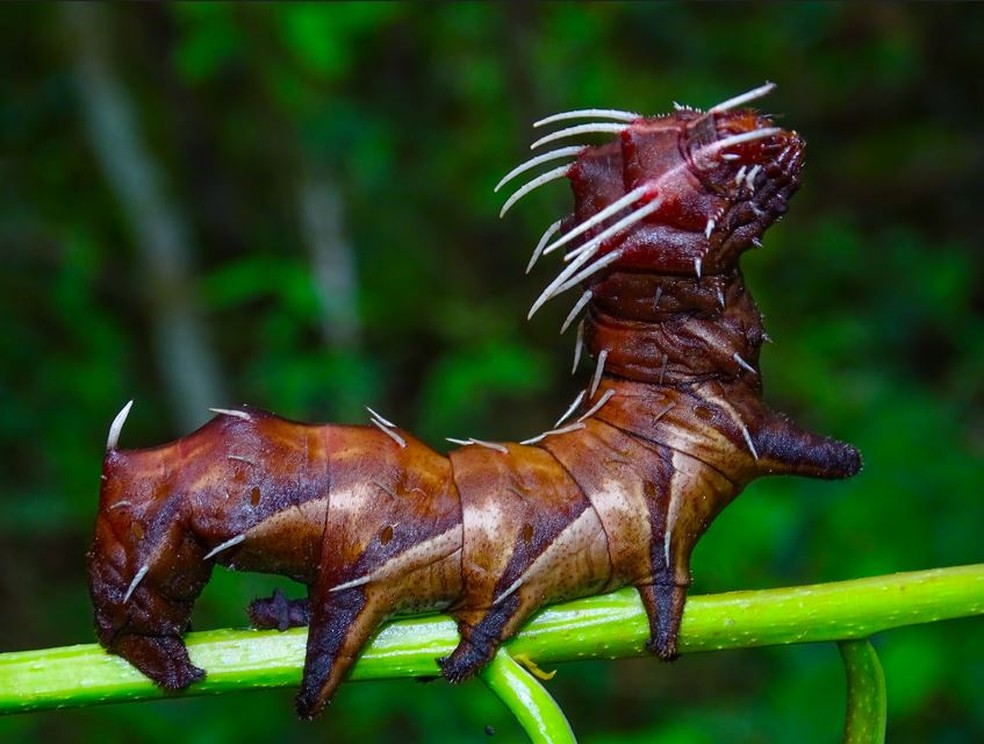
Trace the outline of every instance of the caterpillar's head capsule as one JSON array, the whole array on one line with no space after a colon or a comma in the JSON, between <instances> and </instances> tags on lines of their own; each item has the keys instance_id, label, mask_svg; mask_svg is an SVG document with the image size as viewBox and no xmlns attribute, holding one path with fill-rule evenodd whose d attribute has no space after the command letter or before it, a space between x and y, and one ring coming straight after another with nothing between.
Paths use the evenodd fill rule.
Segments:
<instances>
[{"instance_id":1,"label":"caterpillar's head capsule","mask_svg":"<svg viewBox=\"0 0 984 744\"><path fill-rule=\"evenodd\" d=\"M591 222L613 204L621 204L618 211L593 224L583 235L586 244L618 221L628 222L625 228L606 237L596 252L596 261L617 250L617 268L634 268L668 274L715 274L733 269L739 255L786 211L788 199L798 186L804 143L797 133L774 126L769 118L748 110L734 110L727 103L703 112L683 108L668 116L636 120L621 130L617 141L600 147L586 148L568 170L576 202L570 228ZM642 218L629 223L633 216ZM763 87L760 94L772 89Z\"/></svg>"},{"instance_id":2,"label":"caterpillar's head capsule","mask_svg":"<svg viewBox=\"0 0 984 744\"><path fill-rule=\"evenodd\" d=\"M553 167L520 187L504 204L503 213L524 195L546 183L565 177L570 180L575 200L574 214L549 228L534 253L532 264L541 256L563 247L567 264L534 304L530 316L546 301L579 284L594 285L603 270L635 270L668 275L700 276L734 271L740 252L757 242L763 231L785 212L789 198L798 186L804 143L796 132L776 127L771 119L742 106L773 91L774 85L767 84L703 111L678 106L671 115L647 118L631 112L597 109L575 110L543 119L536 126L574 119L593 120L558 130L535 141L533 148L568 137L601 133L618 135L616 140L600 146L566 146L535 156L504 176L497 189L517 176L552 160L574 159L566 165Z\"/></svg>"}]
</instances>

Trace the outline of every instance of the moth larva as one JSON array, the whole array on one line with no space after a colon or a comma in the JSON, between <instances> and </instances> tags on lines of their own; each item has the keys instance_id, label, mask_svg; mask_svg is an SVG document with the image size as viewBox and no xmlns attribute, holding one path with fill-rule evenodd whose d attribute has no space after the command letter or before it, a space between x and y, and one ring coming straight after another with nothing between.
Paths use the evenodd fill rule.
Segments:
<instances>
[{"instance_id":1,"label":"moth larva","mask_svg":"<svg viewBox=\"0 0 984 744\"><path fill-rule=\"evenodd\" d=\"M568 146L535 157L509 174L502 184L549 161L550 169L518 188L503 210L543 183L566 176L574 190L574 214L547 229L532 259L564 249L564 265L530 310L579 286L582 293L566 323L583 314L578 340L596 363L577 404L551 430L518 444L467 439L446 458L371 410L371 426L305 425L253 409L218 410L218 417L183 439L153 449L121 450L117 445L127 407L111 426L93 546L87 558L98 639L167 689L183 688L205 675L191 664L182 640L192 607L215 565L287 576L309 587L307 600L288 600L279 592L251 604L250 617L258 627L310 626L298 712L308 718L322 711L378 624L393 614L444 609L458 621L461 643L440 665L446 678L457 682L474 674L533 612L547 603L635 585L651 621L650 649L664 660L674 657L694 545L720 511L754 478L771 473L842 479L860 470L860 456L852 446L804 431L762 402L758 358L765 331L737 264L739 258L785 210L802 168L803 140L742 106L772 90L768 84L702 112L687 108L653 119L611 110L570 111L539 123L588 119L542 137L537 145L586 134L616 134L614 140L598 146Z\"/></svg>"}]
</instances>

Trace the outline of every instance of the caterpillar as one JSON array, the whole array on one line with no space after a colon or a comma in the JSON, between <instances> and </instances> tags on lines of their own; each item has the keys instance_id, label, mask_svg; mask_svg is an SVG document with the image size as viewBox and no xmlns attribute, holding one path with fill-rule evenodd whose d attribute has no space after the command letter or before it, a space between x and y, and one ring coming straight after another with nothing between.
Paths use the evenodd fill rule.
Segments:
<instances>
[{"instance_id":1,"label":"caterpillar","mask_svg":"<svg viewBox=\"0 0 984 744\"><path fill-rule=\"evenodd\" d=\"M616 135L604 144L564 146L536 155L507 174L496 190L549 162L563 161L520 186L502 207L503 214L525 195L550 181L567 178L573 190L574 212L546 229L529 263L563 248L565 265L529 310L580 286L582 291L564 325L578 324L575 369L583 349L595 362L584 389L554 428L520 443L451 440L461 446L444 457L373 410L368 426L300 424L254 408L213 409L218 416L190 435L153 449L123 450L117 443L132 400L109 427L94 540L87 561L97 637L106 650L123 657L165 689L183 689L206 674L192 664L182 640L194 603L215 566L284 575L308 587L307 598L289 600L279 590L248 607L255 628L310 627L296 711L308 719L322 712L379 624L395 613L444 610L456 618L461 642L440 664L443 676L454 683L473 676L534 611L548 603L634 585L651 623L648 648L662 659L674 658L695 544L715 517L756 477L782 473L829 479L849 477L861 469L860 454L851 446L804 430L764 404L757 360L766 333L738 266L739 258L784 211L799 182L805 145L800 136L746 106L774 89L769 83L703 111L681 106L661 117L604 109L570 111L540 120L535 126L561 125L532 144L533 148L583 135Z\"/></svg>"}]
</instances>

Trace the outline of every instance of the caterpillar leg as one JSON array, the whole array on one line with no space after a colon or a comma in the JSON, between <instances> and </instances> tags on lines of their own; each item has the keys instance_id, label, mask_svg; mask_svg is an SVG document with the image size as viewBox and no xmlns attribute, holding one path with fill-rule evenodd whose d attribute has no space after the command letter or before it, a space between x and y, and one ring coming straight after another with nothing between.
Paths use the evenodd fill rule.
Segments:
<instances>
[{"instance_id":1,"label":"caterpillar leg","mask_svg":"<svg viewBox=\"0 0 984 744\"><path fill-rule=\"evenodd\" d=\"M394 612L418 612L446 607L461 596L461 560L462 536L460 503L451 476L450 462L403 431L386 433L376 427L336 427L331 430L327 481L330 485L330 502L324 517L320 562L309 593L309 629L302 681L295 705L300 716L311 719L323 710L380 624ZM272 608L274 615L263 620L279 620L277 608L263 603L257 609L264 613Z\"/></svg>"},{"instance_id":2,"label":"caterpillar leg","mask_svg":"<svg viewBox=\"0 0 984 744\"><path fill-rule=\"evenodd\" d=\"M374 581L338 590L327 580L320 580L312 587L309 606L309 629L302 681L296 700L296 709L301 718L312 719L322 711L346 677L363 648L384 621L396 611L414 608L407 604L408 596L433 582L440 588L453 582L452 573L456 571L457 557L453 554L448 558L403 574L394 574L386 580ZM429 600L424 606L433 607L437 604Z\"/></svg>"},{"instance_id":3,"label":"caterpillar leg","mask_svg":"<svg viewBox=\"0 0 984 744\"><path fill-rule=\"evenodd\" d=\"M276 629L282 632L292 627L306 626L310 624L310 601L307 599L289 600L280 588L276 588L271 597L253 599L248 609L248 614L252 627L259 629Z\"/></svg>"},{"instance_id":4,"label":"caterpillar leg","mask_svg":"<svg viewBox=\"0 0 984 744\"><path fill-rule=\"evenodd\" d=\"M192 664L182 639L178 636L153 636L128 634L121 637L111 645L110 650L124 658L166 690L179 690L205 678L205 671Z\"/></svg>"},{"instance_id":5,"label":"caterpillar leg","mask_svg":"<svg viewBox=\"0 0 984 744\"><path fill-rule=\"evenodd\" d=\"M653 583L637 585L637 589L649 619L650 629L650 637L646 645L647 649L666 662L678 657L677 648L678 638L688 585L674 580L672 576L658 577Z\"/></svg>"},{"instance_id":6,"label":"caterpillar leg","mask_svg":"<svg viewBox=\"0 0 984 744\"><path fill-rule=\"evenodd\" d=\"M458 645L450 655L438 660L443 675L449 682L458 683L469 679L493 658L502 640L509 635L528 615L535 607L522 607L519 595L513 594L494 607L483 613L462 613L458 615L458 628L461 639Z\"/></svg>"},{"instance_id":7,"label":"caterpillar leg","mask_svg":"<svg viewBox=\"0 0 984 744\"><path fill-rule=\"evenodd\" d=\"M364 586L319 596L320 592L313 592L311 598L310 626L301 686L295 702L298 716L310 720L321 712L345 678L362 648L379 625L391 613L389 608L374 600Z\"/></svg>"},{"instance_id":8,"label":"caterpillar leg","mask_svg":"<svg viewBox=\"0 0 984 744\"><path fill-rule=\"evenodd\" d=\"M594 508L570 475L550 452L534 447L509 444L504 452L474 447L453 451L450 457L462 504L463 547L462 558L463 596L454 611L462 641L449 656L439 662L444 676L453 683L468 679L492 658L501 642L513 635L532 613L549 602L595 593L610 581L612 569L604 527Z\"/></svg>"}]
</instances>

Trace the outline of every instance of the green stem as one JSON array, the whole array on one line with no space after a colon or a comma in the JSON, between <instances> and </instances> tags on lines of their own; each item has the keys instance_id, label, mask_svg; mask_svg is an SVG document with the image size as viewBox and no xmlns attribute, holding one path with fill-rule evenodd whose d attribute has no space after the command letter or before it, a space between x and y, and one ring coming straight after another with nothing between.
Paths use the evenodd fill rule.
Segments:
<instances>
[{"instance_id":1,"label":"green stem","mask_svg":"<svg viewBox=\"0 0 984 744\"><path fill-rule=\"evenodd\" d=\"M679 647L682 652L864 638L883 630L902 626L984 614L984 564L810 586L692 597L686 606ZM35 710L162 697L163 693L121 658L110 656L94 644L0 654L0 713ZM523 653L541 665L586 658L613 658L643 655L649 626L635 590L625 590L555 606L538 613L517 637L506 644L513 655ZM208 677L188 690L187 695L297 685L307 636L305 628L286 631L217 630L189 634L186 639L193 662L208 670ZM360 680L440 675L435 659L449 654L458 641L454 623L444 615L406 619L386 624L362 655L350 678Z\"/></svg>"},{"instance_id":2,"label":"green stem","mask_svg":"<svg viewBox=\"0 0 984 744\"><path fill-rule=\"evenodd\" d=\"M564 713L542 685L510 655L506 649L501 649L490 664L483 670L481 675L484 682L507 706L534 744L576 744L576 739Z\"/></svg>"},{"instance_id":3,"label":"green stem","mask_svg":"<svg viewBox=\"0 0 984 744\"><path fill-rule=\"evenodd\" d=\"M838 645L844 663L847 680L847 711L845 723L844 744L884 744L887 719L887 698L884 674L876 652L869 640L840 641Z\"/></svg>"}]
</instances>

